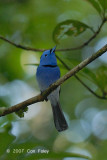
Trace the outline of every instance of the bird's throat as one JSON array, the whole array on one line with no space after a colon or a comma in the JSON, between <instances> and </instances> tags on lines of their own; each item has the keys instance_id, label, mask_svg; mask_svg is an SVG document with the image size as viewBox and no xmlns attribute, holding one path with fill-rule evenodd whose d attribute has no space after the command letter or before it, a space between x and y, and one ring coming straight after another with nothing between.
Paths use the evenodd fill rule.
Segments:
<instances>
[{"instance_id":1,"label":"bird's throat","mask_svg":"<svg viewBox=\"0 0 107 160\"><path fill-rule=\"evenodd\" d=\"M57 67L57 65L43 65L43 67Z\"/></svg>"}]
</instances>

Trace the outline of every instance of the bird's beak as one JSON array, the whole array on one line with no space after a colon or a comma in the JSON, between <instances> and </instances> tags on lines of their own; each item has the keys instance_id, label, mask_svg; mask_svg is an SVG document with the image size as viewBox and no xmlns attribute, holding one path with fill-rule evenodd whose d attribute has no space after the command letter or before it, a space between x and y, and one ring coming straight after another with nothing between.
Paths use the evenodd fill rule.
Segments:
<instances>
[{"instance_id":1,"label":"bird's beak","mask_svg":"<svg viewBox=\"0 0 107 160\"><path fill-rule=\"evenodd\" d=\"M51 53L54 53L56 49L56 45L53 49L52 47Z\"/></svg>"}]
</instances>

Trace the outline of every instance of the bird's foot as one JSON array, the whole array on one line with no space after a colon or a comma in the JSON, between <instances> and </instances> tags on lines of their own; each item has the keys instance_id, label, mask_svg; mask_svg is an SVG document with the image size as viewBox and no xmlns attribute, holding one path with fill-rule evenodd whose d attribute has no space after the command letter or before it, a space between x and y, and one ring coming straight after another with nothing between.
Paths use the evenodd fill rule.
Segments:
<instances>
[{"instance_id":1,"label":"bird's foot","mask_svg":"<svg viewBox=\"0 0 107 160\"><path fill-rule=\"evenodd\" d=\"M48 100L46 96L45 100L47 103ZM41 95L43 92L44 91L41 91Z\"/></svg>"}]
</instances>

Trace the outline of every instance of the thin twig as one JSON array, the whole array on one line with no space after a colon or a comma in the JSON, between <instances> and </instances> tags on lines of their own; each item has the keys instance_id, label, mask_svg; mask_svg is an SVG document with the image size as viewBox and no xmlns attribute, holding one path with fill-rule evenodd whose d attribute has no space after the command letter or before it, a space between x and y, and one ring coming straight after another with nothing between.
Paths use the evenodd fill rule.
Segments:
<instances>
[{"instance_id":1,"label":"thin twig","mask_svg":"<svg viewBox=\"0 0 107 160\"><path fill-rule=\"evenodd\" d=\"M107 18L104 18L102 21L102 22L98 28L98 30L93 34L91 38L88 39L90 40L88 40L84 43L81 45L77 47L69 48L61 49L57 49L57 51L66 51L77 50L82 48L86 46L98 35L101 30L102 27L107 20Z\"/></svg>"},{"instance_id":2,"label":"thin twig","mask_svg":"<svg viewBox=\"0 0 107 160\"><path fill-rule=\"evenodd\" d=\"M4 116L11 113L15 112L21 109L23 109L32 104L43 101L44 100L45 100L48 95L59 86L62 84L68 79L74 75L90 63L96 59L107 51L107 44L91 56L83 61L71 70L68 72L62 77L54 83L41 94L38 95L25 101L13 106L9 108L0 110L0 116Z\"/></svg>"},{"instance_id":3,"label":"thin twig","mask_svg":"<svg viewBox=\"0 0 107 160\"><path fill-rule=\"evenodd\" d=\"M107 99L104 95L102 96L101 96L96 93L83 82L76 74L74 76L83 86L95 96L98 98L103 99ZM57 59L64 65L67 70L71 70L71 69L61 58L57 55L56 54Z\"/></svg>"},{"instance_id":4,"label":"thin twig","mask_svg":"<svg viewBox=\"0 0 107 160\"><path fill-rule=\"evenodd\" d=\"M71 48L60 49L56 49L56 51L66 51L77 50L82 48L89 44L99 33L102 27L107 20L107 18L104 18L102 21L102 22L97 31L93 34L91 38L81 45L77 47ZM25 46L18 44L15 43L11 41L0 35L0 39L11 44L12 45L18 48L30 51L34 51L37 52L35 51L42 52L47 49L39 49Z\"/></svg>"},{"instance_id":5,"label":"thin twig","mask_svg":"<svg viewBox=\"0 0 107 160\"><path fill-rule=\"evenodd\" d=\"M25 46L18 44L15 43L11 41L0 35L0 39L6 42L7 42L12 45L18 48L30 51L34 51L37 52L35 51L42 52L46 49L38 49Z\"/></svg>"},{"instance_id":6,"label":"thin twig","mask_svg":"<svg viewBox=\"0 0 107 160\"><path fill-rule=\"evenodd\" d=\"M55 50L58 51L67 51L80 49L87 45L97 36L105 22L107 21L107 17L103 19L101 24L98 29L92 37L87 41L81 45L77 47L73 48L59 49ZM18 48L30 51L34 51L37 52L35 51L42 52L46 49L38 49L25 46L17 44L7 39L2 36L0 36L0 39L5 41ZM91 90L80 78L75 75L75 78L85 87L93 94L98 97L102 99L104 99L104 97L102 96L96 95L96 93ZM71 69L65 64L64 65L62 61L61 63L69 70ZM61 61L60 58L59 60ZM58 56L57 57L58 59Z\"/></svg>"}]
</instances>

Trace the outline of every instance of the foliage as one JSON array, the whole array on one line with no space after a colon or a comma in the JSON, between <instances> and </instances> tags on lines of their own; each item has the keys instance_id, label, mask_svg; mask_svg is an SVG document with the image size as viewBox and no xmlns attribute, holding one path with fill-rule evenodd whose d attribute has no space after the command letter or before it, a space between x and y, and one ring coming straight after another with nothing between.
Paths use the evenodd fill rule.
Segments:
<instances>
[{"instance_id":1,"label":"foliage","mask_svg":"<svg viewBox=\"0 0 107 160\"><path fill-rule=\"evenodd\" d=\"M53 39L57 44L58 42L62 37L67 36L73 36L71 35L77 36L82 33L87 29L91 29L92 31L92 28L85 24L76 20L66 20L66 21L59 23L56 27L53 33Z\"/></svg>"},{"instance_id":2,"label":"foliage","mask_svg":"<svg viewBox=\"0 0 107 160\"><path fill-rule=\"evenodd\" d=\"M15 112L17 116L18 115L20 118L24 117L24 112L27 112L28 111L28 107L27 107L23 109L18 110L20 111Z\"/></svg>"},{"instance_id":3,"label":"foliage","mask_svg":"<svg viewBox=\"0 0 107 160\"><path fill-rule=\"evenodd\" d=\"M0 121L0 140L1 144L0 151L0 159L52 159L50 158L67 160L68 157L75 157L76 160L83 159L87 157L94 160L104 160L107 158L106 154L107 138L107 118L107 100L102 100L95 97L74 78L68 80L61 88L60 101L70 128L66 132L58 133L55 129L53 122L52 112L49 103L41 103L35 104L17 112L1 118ZM100 25L107 13L107 0L71 0L58 0L35 1L33 0L28 1L14 0L5 0L0 2L0 18L1 22L0 27L0 34L15 43L36 48L52 48L55 44L53 43L58 43L57 48L70 48L79 46L86 42L89 38L95 34ZM0 39L0 106L2 110L6 107L11 106L38 94L38 86L35 77L36 68L38 65L40 59L41 53L37 52L25 51L26 50L16 48L5 42ZM107 69L106 53L104 58L100 58L85 68L78 74L85 83L99 95L107 97ZM96 50L105 44L107 40L106 22L102 27L99 35L95 36L93 41L83 48L74 51L72 50L68 52L64 51L56 53L71 69L81 61L86 58ZM49 154L27 154L27 149L35 150L40 149L45 149L49 150ZM68 71L58 59L58 64L61 71L61 75L63 75ZM14 151L19 153L13 153Z\"/></svg>"}]
</instances>

